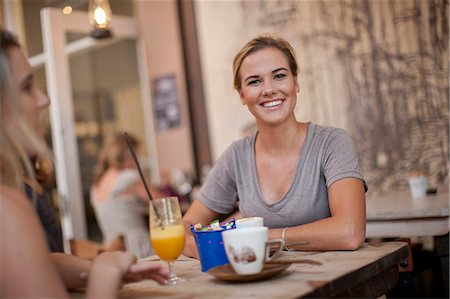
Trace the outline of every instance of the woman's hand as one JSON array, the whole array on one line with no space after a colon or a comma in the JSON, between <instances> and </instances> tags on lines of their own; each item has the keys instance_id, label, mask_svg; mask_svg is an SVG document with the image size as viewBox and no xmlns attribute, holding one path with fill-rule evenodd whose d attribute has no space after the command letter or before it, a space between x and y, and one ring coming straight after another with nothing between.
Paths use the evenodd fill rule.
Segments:
<instances>
[{"instance_id":1,"label":"woman's hand","mask_svg":"<svg viewBox=\"0 0 450 299\"><path fill-rule=\"evenodd\" d=\"M160 284L163 284L169 276L169 270L161 265L154 262L148 261L141 261L143 262L138 262L134 264L130 267L128 271L123 277L122 281L125 283L137 282L146 279L150 279L154 280Z\"/></svg>"},{"instance_id":2,"label":"woman's hand","mask_svg":"<svg viewBox=\"0 0 450 299\"><path fill-rule=\"evenodd\" d=\"M132 253L117 251L115 252L104 252L94 259L89 274L83 272L82 276L90 278L88 280L87 298L115 298L122 283L137 282L146 279L152 279L161 284L167 279L169 274L167 270L163 269L161 265L149 262L144 262L136 263L136 258Z\"/></svg>"},{"instance_id":3,"label":"woman's hand","mask_svg":"<svg viewBox=\"0 0 450 299\"><path fill-rule=\"evenodd\" d=\"M151 279L156 281L162 285L168 277L169 271L158 264L148 261L136 262L136 257L130 253L126 252L104 252L94 260L99 268L99 263L106 264L100 267L110 267L109 263L116 264L116 266L122 274L122 283L128 283L137 282L146 279ZM81 273L82 278L88 278L88 273L86 272ZM129 262L132 265L128 266Z\"/></svg>"}]
</instances>

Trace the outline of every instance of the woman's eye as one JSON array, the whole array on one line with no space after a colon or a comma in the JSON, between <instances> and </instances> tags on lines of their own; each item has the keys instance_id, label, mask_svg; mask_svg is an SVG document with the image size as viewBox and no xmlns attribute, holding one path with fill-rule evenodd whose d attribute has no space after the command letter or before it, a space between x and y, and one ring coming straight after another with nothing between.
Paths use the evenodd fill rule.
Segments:
<instances>
[{"instance_id":1,"label":"woman's eye","mask_svg":"<svg viewBox=\"0 0 450 299\"><path fill-rule=\"evenodd\" d=\"M254 79L256 80L251 80L247 82L247 86L248 84L249 86L258 84L260 81L261 80L258 80Z\"/></svg>"},{"instance_id":2,"label":"woman's eye","mask_svg":"<svg viewBox=\"0 0 450 299\"><path fill-rule=\"evenodd\" d=\"M277 79L281 79L287 76L285 75L287 74L281 73L279 73L274 76L276 80Z\"/></svg>"},{"instance_id":3,"label":"woman's eye","mask_svg":"<svg viewBox=\"0 0 450 299\"><path fill-rule=\"evenodd\" d=\"M33 88L33 84L32 83L28 83L23 86L23 90L28 93L29 91L30 93Z\"/></svg>"}]
</instances>

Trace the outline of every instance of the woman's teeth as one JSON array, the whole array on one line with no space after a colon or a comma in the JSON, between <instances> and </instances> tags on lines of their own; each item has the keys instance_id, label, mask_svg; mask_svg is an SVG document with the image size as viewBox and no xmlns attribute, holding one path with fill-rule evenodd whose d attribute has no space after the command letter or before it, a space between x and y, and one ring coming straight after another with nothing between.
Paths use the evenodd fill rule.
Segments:
<instances>
[{"instance_id":1,"label":"woman's teeth","mask_svg":"<svg viewBox=\"0 0 450 299\"><path fill-rule=\"evenodd\" d=\"M268 108L280 105L282 102L282 100L273 100L275 101L266 102L262 103L262 106L266 108Z\"/></svg>"}]
</instances>

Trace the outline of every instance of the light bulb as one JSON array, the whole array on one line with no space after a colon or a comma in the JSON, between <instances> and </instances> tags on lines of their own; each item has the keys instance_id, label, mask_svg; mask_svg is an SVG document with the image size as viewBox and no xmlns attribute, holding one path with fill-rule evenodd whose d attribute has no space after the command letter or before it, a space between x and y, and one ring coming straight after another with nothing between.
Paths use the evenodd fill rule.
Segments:
<instances>
[{"instance_id":1,"label":"light bulb","mask_svg":"<svg viewBox=\"0 0 450 299\"><path fill-rule=\"evenodd\" d=\"M92 37L97 38L102 38L111 37L111 33L108 28L111 21L112 15L110 7L108 0L90 0L89 5L89 15L90 23L95 27L91 34Z\"/></svg>"},{"instance_id":2,"label":"light bulb","mask_svg":"<svg viewBox=\"0 0 450 299\"><path fill-rule=\"evenodd\" d=\"M69 5L65 6L63 9L63 13L67 15L71 14L72 12L72 7Z\"/></svg>"},{"instance_id":3,"label":"light bulb","mask_svg":"<svg viewBox=\"0 0 450 299\"><path fill-rule=\"evenodd\" d=\"M99 7L96 7L94 13L94 18L96 26L100 27L101 28L105 28L107 24L107 19L106 14L103 8Z\"/></svg>"}]
</instances>

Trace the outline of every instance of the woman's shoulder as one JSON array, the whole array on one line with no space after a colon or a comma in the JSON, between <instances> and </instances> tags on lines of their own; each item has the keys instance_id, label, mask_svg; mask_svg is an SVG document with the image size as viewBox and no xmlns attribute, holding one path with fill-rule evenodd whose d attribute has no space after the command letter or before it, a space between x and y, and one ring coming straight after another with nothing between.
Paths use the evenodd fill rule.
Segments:
<instances>
[{"instance_id":1,"label":"woman's shoulder","mask_svg":"<svg viewBox=\"0 0 450 299\"><path fill-rule=\"evenodd\" d=\"M32 231L35 227L41 227L40 222L31 202L22 191L16 188L0 184L0 217L2 224L5 228L10 227L14 227L16 231L19 231L21 227L26 228L26 232L21 232L27 234Z\"/></svg>"},{"instance_id":2,"label":"woman's shoulder","mask_svg":"<svg viewBox=\"0 0 450 299\"><path fill-rule=\"evenodd\" d=\"M65 297L65 292L60 278L52 265L49 257L46 239L44 231L36 213L31 203L19 189L0 184L0 225L2 228L2 232L0 236L2 249L0 250L3 263L3 269L5 273L1 279L2 285L6 287L0 291L6 297L24 297L27 295L34 294L39 297L53 297L58 298ZM21 285L20 289L12 285Z\"/></svg>"},{"instance_id":3,"label":"woman's shoulder","mask_svg":"<svg viewBox=\"0 0 450 299\"><path fill-rule=\"evenodd\" d=\"M250 136L247 136L240 139L233 141L223 152L214 163L216 165L220 165L219 169L220 168L228 169L231 168L237 164L240 164L241 162L249 160L249 155L251 155L253 146L252 147L254 137Z\"/></svg>"},{"instance_id":4,"label":"woman's shoulder","mask_svg":"<svg viewBox=\"0 0 450 299\"><path fill-rule=\"evenodd\" d=\"M132 180L133 179L137 179L139 178L139 174L137 169L132 168L128 168L126 169L122 169L118 174L118 178L122 180L123 179L128 179Z\"/></svg>"},{"instance_id":5,"label":"woman's shoulder","mask_svg":"<svg viewBox=\"0 0 450 299\"><path fill-rule=\"evenodd\" d=\"M312 138L311 145L317 151L321 149L329 153L333 152L346 153L350 151L354 151L354 142L349 132L348 133L345 129L331 126L322 126L316 125Z\"/></svg>"},{"instance_id":6,"label":"woman's shoulder","mask_svg":"<svg viewBox=\"0 0 450 299\"><path fill-rule=\"evenodd\" d=\"M0 197L1 207L0 212L6 216L7 216L9 212L17 208L22 209L22 208L34 210L30 202L24 193L20 190L14 187L8 186L0 183Z\"/></svg>"},{"instance_id":7,"label":"woman's shoulder","mask_svg":"<svg viewBox=\"0 0 450 299\"><path fill-rule=\"evenodd\" d=\"M333 126L323 125L316 124L310 123L310 126L314 127L315 131L318 133L329 133L342 132L346 132L346 130L342 128Z\"/></svg>"},{"instance_id":8,"label":"woman's shoulder","mask_svg":"<svg viewBox=\"0 0 450 299\"><path fill-rule=\"evenodd\" d=\"M122 169L119 173L115 182L114 186L112 186L111 190L112 194L118 194L122 192L131 186L135 185L140 179L139 172L135 169Z\"/></svg>"},{"instance_id":9,"label":"woman's shoulder","mask_svg":"<svg viewBox=\"0 0 450 299\"><path fill-rule=\"evenodd\" d=\"M232 142L230 146L227 148L225 152L229 152L240 153L250 151L253 147L254 141L257 133L255 133L249 136L246 136Z\"/></svg>"},{"instance_id":10,"label":"woman's shoulder","mask_svg":"<svg viewBox=\"0 0 450 299\"><path fill-rule=\"evenodd\" d=\"M139 172L135 169L111 169L106 172L98 183L91 188L96 191L100 190L103 188L109 189L107 190L114 189L118 185L129 184L133 182L139 178Z\"/></svg>"},{"instance_id":11,"label":"woman's shoulder","mask_svg":"<svg viewBox=\"0 0 450 299\"><path fill-rule=\"evenodd\" d=\"M310 127L312 127L314 131L314 133L313 131L314 136L321 138L347 138L350 136L349 134L345 129L337 127L331 126L318 125L314 124L310 124Z\"/></svg>"}]
</instances>

